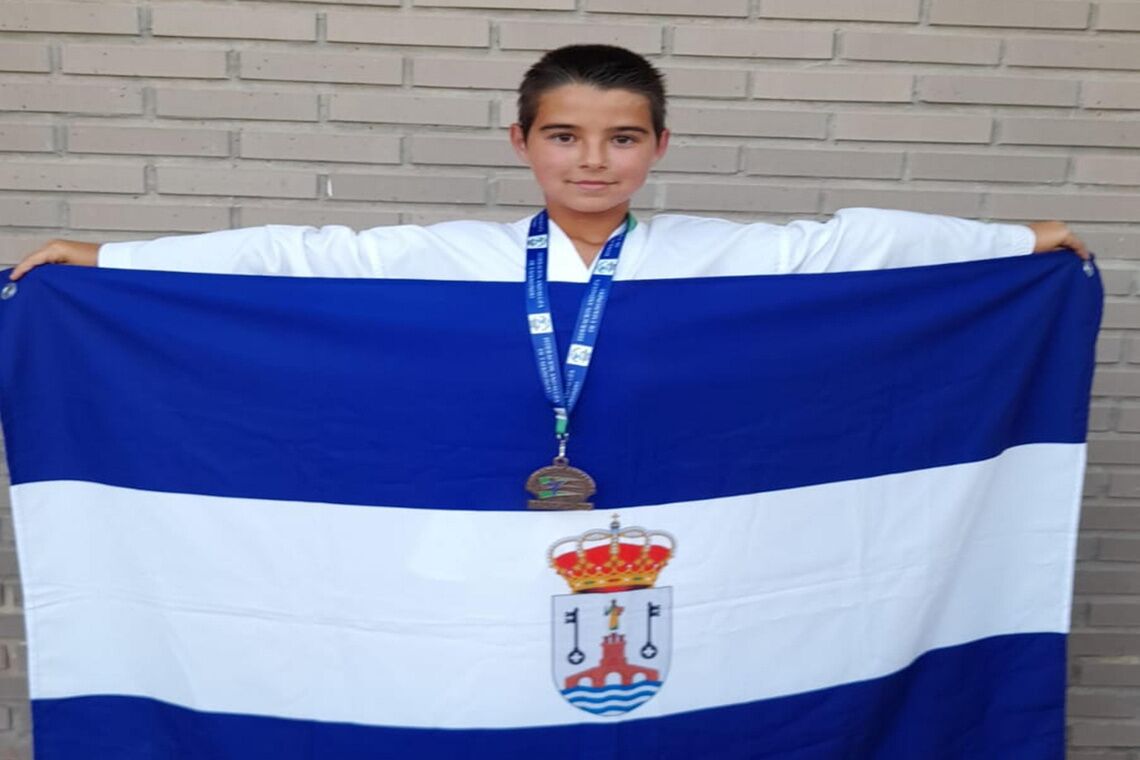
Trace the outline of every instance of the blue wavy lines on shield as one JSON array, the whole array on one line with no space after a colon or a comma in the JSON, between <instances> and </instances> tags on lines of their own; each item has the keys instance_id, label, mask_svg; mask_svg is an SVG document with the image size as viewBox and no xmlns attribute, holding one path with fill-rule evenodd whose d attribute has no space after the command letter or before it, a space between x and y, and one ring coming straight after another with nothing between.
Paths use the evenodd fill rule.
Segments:
<instances>
[{"instance_id":1,"label":"blue wavy lines on shield","mask_svg":"<svg viewBox=\"0 0 1140 760\"><path fill-rule=\"evenodd\" d=\"M612 716L626 713L649 701L660 689L662 681L640 681L629 685L618 684L595 688L587 687L579 687L562 690L562 694L571 704L587 712L602 716Z\"/></svg>"}]
</instances>

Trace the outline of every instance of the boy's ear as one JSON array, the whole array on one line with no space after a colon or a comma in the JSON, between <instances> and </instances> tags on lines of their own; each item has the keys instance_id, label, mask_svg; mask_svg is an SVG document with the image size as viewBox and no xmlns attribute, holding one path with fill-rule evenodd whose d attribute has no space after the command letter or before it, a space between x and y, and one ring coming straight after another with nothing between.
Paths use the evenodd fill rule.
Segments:
<instances>
[{"instance_id":1,"label":"boy's ear","mask_svg":"<svg viewBox=\"0 0 1140 760\"><path fill-rule=\"evenodd\" d=\"M510 127L509 136L512 146L521 161L529 166L529 158L526 141L526 137L520 124L514 122Z\"/></svg>"},{"instance_id":2,"label":"boy's ear","mask_svg":"<svg viewBox=\"0 0 1140 760\"><path fill-rule=\"evenodd\" d=\"M671 134L669 130L665 127L657 140L657 145L655 150L654 163L655 163L663 158L667 150Z\"/></svg>"}]
</instances>

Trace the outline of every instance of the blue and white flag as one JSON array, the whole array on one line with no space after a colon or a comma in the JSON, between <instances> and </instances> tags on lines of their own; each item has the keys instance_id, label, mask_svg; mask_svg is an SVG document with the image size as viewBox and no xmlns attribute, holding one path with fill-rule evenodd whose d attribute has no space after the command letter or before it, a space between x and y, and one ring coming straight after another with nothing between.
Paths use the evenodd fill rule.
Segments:
<instances>
[{"instance_id":1,"label":"blue and white flag","mask_svg":"<svg viewBox=\"0 0 1140 760\"><path fill-rule=\"evenodd\" d=\"M1073 256L1058 254L877 272L616 282L586 388L572 420L571 459L598 481L593 512L527 512L524 481L554 454L549 408L535 371L520 283L296 279L55 268L36 270L0 306L0 389L26 608L37 760L431 758L913 760L1061 759L1066 640L1100 285ZM583 285L551 283L555 325L572 328Z\"/></svg>"}]
</instances>

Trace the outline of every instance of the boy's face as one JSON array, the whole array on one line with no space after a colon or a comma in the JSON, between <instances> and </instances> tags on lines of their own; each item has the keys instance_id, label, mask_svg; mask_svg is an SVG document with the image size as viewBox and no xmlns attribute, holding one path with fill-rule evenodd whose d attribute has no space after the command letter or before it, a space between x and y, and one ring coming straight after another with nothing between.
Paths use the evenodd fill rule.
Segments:
<instances>
[{"instance_id":1,"label":"boy's face","mask_svg":"<svg viewBox=\"0 0 1140 760\"><path fill-rule=\"evenodd\" d=\"M605 90L582 84L568 84L542 94L535 120L527 136L518 124L511 126L511 141L520 158L529 165L544 194L548 209L590 214L626 207L631 197L644 183L652 165L664 155L669 136L666 130L658 140L654 133L648 97L623 89Z\"/></svg>"}]
</instances>

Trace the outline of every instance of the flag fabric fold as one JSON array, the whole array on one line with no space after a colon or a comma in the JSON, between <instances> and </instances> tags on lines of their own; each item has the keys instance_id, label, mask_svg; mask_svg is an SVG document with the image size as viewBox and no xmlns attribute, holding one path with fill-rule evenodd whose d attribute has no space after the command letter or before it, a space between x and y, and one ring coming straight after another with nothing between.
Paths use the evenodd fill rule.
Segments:
<instances>
[{"instance_id":1,"label":"flag fabric fold","mask_svg":"<svg viewBox=\"0 0 1140 760\"><path fill-rule=\"evenodd\" d=\"M549 411L533 363L520 283L330 280L50 268L34 271L0 307L0 390L28 626L29 668L37 758L363 758L416 756L590 758L1062 758L1064 665L1089 392L1102 291L1074 257L1060 254L874 272L616 282L586 388L572 420L570 458L598 481L593 512L528 512L525 479L554 454ZM551 283L554 324L568 331L583 285Z\"/></svg>"}]
</instances>

